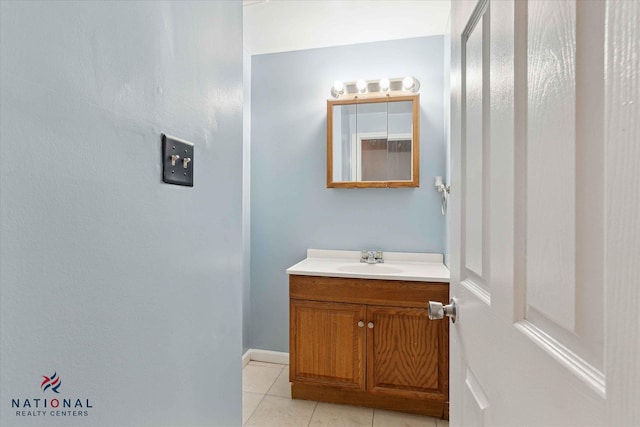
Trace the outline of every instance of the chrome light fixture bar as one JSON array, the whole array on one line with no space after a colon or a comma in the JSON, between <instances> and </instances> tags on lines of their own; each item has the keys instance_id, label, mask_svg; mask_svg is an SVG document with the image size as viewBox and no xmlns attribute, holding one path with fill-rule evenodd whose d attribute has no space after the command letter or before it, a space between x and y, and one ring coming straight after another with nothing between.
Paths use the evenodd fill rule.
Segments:
<instances>
[{"instance_id":1,"label":"chrome light fixture bar","mask_svg":"<svg viewBox=\"0 0 640 427\"><path fill-rule=\"evenodd\" d=\"M356 81L344 83L340 80L335 81L331 89L331 95L335 98L339 98L345 96L352 96L356 97L367 94L372 95L385 95L407 93L418 93L420 86L419 80L411 76L397 78L384 78L377 80L366 80L360 79Z\"/></svg>"}]
</instances>

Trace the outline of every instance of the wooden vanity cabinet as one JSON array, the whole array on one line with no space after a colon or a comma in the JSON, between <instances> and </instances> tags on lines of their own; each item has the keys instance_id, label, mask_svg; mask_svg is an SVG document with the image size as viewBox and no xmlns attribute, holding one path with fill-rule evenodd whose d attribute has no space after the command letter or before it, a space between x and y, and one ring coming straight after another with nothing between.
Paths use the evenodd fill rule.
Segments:
<instances>
[{"instance_id":1,"label":"wooden vanity cabinet","mask_svg":"<svg viewBox=\"0 0 640 427\"><path fill-rule=\"evenodd\" d=\"M428 300L448 303L449 285L445 283L413 282L290 275L290 378L293 398L351 404L448 418L448 320L429 321L427 313Z\"/></svg>"},{"instance_id":2,"label":"wooden vanity cabinet","mask_svg":"<svg viewBox=\"0 0 640 427\"><path fill-rule=\"evenodd\" d=\"M359 321L364 323L366 315L365 306L351 304L322 302L292 299L291 304L292 333L295 338L295 350L289 358L295 361L289 363L295 367L295 377L297 381L333 386L357 390L365 390L365 342L364 329L358 326Z\"/></svg>"}]
</instances>

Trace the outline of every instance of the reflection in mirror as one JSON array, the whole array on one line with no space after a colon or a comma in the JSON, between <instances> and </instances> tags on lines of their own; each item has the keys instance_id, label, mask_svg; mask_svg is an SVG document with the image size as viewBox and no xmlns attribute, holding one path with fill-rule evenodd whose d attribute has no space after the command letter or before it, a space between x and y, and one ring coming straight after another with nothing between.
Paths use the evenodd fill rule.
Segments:
<instances>
[{"instance_id":1,"label":"reflection in mirror","mask_svg":"<svg viewBox=\"0 0 640 427\"><path fill-rule=\"evenodd\" d=\"M356 159L357 181L387 181L387 102L379 102L379 103L357 104L356 130L354 137L356 147Z\"/></svg>"},{"instance_id":2,"label":"reflection in mirror","mask_svg":"<svg viewBox=\"0 0 640 427\"><path fill-rule=\"evenodd\" d=\"M352 163L355 169L355 150L352 154L351 129L355 128L356 118L356 105L338 105L333 107L333 165L335 165L333 169L333 181L339 182L344 181L355 181L355 170L352 174Z\"/></svg>"},{"instance_id":3,"label":"reflection in mirror","mask_svg":"<svg viewBox=\"0 0 640 427\"><path fill-rule=\"evenodd\" d=\"M357 100L329 101L328 118L328 187L386 187L419 186L418 153L418 95L399 98L382 98Z\"/></svg>"}]
</instances>

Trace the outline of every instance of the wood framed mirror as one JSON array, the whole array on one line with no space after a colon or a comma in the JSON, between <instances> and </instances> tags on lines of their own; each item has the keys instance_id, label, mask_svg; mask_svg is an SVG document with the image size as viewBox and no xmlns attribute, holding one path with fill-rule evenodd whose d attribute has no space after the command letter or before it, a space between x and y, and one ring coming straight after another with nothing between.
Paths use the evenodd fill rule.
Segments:
<instances>
[{"instance_id":1,"label":"wood framed mirror","mask_svg":"<svg viewBox=\"0 0 640 427\"><path fill-rule=\"evenodd\" d=\"M327 188L410 187L419 187L419 95L356 98L327 101Z\"/></svg>"}]
</instances>

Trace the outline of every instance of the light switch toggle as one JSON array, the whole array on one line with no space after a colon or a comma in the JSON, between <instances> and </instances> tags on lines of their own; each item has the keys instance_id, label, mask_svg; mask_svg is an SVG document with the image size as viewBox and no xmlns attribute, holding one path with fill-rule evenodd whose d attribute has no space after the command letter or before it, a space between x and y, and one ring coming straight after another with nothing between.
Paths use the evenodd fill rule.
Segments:
<instances>
[{"instance_id":1,"label":"light switch toggle","mask_svg":"<svg viewBox=\"0 0 640 427\"><path fill-rule=\"evenodd\" d=\"M162 134L162 168L163 166L162 179L164 183L192 187L193 187L193 179L195 163L195 147L193 143L182 139L164 134Z\"/></svg>"}]
</instances>

